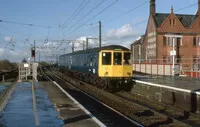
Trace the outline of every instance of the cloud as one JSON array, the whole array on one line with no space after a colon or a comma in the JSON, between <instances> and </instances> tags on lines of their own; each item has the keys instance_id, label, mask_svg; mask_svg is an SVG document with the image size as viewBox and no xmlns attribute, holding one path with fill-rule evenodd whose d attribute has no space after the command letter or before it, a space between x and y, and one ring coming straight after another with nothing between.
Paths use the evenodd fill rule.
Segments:
<instances>
[{"instance_id":1,"label":"cloud","mask_svg":"<svg viewBox=\"0 0 200 127\"><path fill-rule=\"evenodd\" d=\"M7 36L5 36L4 39L4 41L8 41L6 42L12 41L12 38Z\"/></svg>"},{"instance_id":2,"label":"cloud","mask_svg":"<svg viewBox=\"0 0 200 127\"><path fill-rule=\"evenodd\" d=\"M45 47L53 47L58 46L58 43L56 42L48 42L42 45Z\"/></svg>"},{"instance_id":3,"label":"cloud","mask_svg":"<svg viewBox=\"0 0 200 127\"><path fill-rule=\"evenodd\" d=\"M16 51L8 49L3 49L3 53L1 48L0 47L0 59L7 59L12 62L19 62L24 58L26 58L30 56L30 55L31 54L26 51Z\"/></svg>"},{"instance_id":4,"label":"cloud","mask_svg":"<svg viewBox=\"0 0 200 127\"><path fill-rule=\"evenodd\" d=\"M133 37L138 36L139 32L137 30L133 30L132 26L130 24L126 24L121 27L122 28L117 29L113 29L108 31L106 37L107 35L107 39L112 39L113 40L120 39L124 39Z\"/></svg>"},{"instance_id":5,"label":"cloud","mask_svg":"<svg viewBox=\"0 0 200 127\"><path fill-rule=\"evenodd\" d=\"M141 36L141 32L139 30L135 29L133 29L132 25L128 24L126 24L121 27L117 29L108 30L108 31L105 37L106 43L106 45L121 45L129 48L131 43L133 43L135 40L136 39L140 36Z\"/></svg>"}]
</instances>

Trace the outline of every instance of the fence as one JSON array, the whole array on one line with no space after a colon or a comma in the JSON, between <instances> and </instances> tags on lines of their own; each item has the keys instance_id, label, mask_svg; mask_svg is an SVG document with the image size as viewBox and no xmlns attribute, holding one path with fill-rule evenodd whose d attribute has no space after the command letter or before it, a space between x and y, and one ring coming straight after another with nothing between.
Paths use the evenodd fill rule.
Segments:
<instances>
[{"instance_id":1,"label":"fence","mask_svg":"<svg viewBox=\"0 0 200 127\"><path fill-rule=\"evenodd\" d=\"M154 75L172 76L173 74L172 70L173 70L172 60L160 59L150 59L146 60L142 59L138 59L133 61L133 70L135 71L144 73ZM186 75L192 77L200 78L200 58L186 58L184 59L175 59L175 61L174 74L179 75Z\"/></svg>"},{"instance_id":2,"label":"fence","mask_svg":"<svg viewBox=\"0 0 200 127\"><path fill-rule=\"evenodd\" d=\"M133 70L135 71L144 73L154 75L158 75L171 76L172 74L172 65L158 64L133 64ZM179 65L175 65L175 69L174 74L179 74Z\"/></svg>"}]
</instances>

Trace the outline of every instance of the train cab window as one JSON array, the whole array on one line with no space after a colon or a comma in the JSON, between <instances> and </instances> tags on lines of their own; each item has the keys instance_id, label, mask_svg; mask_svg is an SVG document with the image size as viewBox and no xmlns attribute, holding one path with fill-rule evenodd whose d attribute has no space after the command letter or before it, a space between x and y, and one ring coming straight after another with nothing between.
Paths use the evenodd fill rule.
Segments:
<instances>
[{"instance_id":1,"label":"train cab window","mask_svg":"<svg viewBox=\"0 0 200 127\"><path fill-rule=\"evenodd\" d=\"M130 65L131 63L131 53L127 53L129 52L125 53L124 52L124 57L123 64L126 65Z\"/></svg>"},{"instance_id":2,"label":"train cab window","mask_svg":"<svg viewBox=\"0 0 200 127\"><path fill-rule=\"evenodd\" d=\"M111 52L103 52L102 55L102 65L111 65Z\"/></svg>"},{"instance_id":3,"label":"train cab window","mask_svg":"<svg viewBox=\"0 0 200 127\"><path fill-rule=\"evenodd\" d=\"M93 66L93 60L91 56L90 61L90 66Z\"/></svg>"},{"instance_id":4,"label":"train cab window","mask_svg":"<svg viewBox=\"0 0 200 127\"><path fill-rule=\"evenodd\" d=\"M115 52L114 55L114 65L122 65L122 53L118 52Z\"/></svg>"}]
</instances>

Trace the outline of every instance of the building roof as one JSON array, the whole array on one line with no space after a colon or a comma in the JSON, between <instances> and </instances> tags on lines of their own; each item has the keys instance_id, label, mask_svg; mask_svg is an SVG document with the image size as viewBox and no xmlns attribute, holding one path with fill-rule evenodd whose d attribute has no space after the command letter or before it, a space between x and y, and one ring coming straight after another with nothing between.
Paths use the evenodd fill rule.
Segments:
<instances>
[{"instance_id":1,"label":"building roof","mask_svg":"<svg viewBox=\"0 0 200 127\"><path fill-rule=\"evenodd\" d=\"M175 14L179 19L181 23L182 23L184 27L191 27L198 17L198 15L193 15L179 14ZM157 27L160 27L161 25L166 19L170 14L168 13L169 14L163 13L156 13L155 18L155 22Z\"/></svg>"},{"instance_id":2,"label":"building roof","mask_svg":"<svg viewBox=\"0 0 200 127\"><path fill-rule=\"evenodd\" d=\"M141 38L133 42L131 45L135 45L142 44L144 43L144 39L145 35L142 35Z\"/></svg>"}]
</instances>

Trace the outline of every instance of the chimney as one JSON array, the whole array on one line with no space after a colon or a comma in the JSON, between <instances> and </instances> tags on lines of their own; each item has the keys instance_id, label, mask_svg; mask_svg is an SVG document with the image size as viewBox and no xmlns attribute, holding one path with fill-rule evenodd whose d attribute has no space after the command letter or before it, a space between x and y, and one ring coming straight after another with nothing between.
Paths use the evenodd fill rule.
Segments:
<instances>
[{"instance_id":1,"label":"chimney","mask_svg":"<svg viewBox=\"0 0 200 127\"><path fill-rule=\"evenodd\" d=\"M197 14L195 15L200 15L200 0L198 0L198 7Z\"/></svg>"},{"instance_id":2,"label":"chimney","mask_svg":"<svg viewBox=\"0 0 200 127\"><path fill-rule=\"evenodd\" d=\"M156 12L156 7L155 0L150 0L150 15L151 15L155 16ZM199 0L199 1L200 1L200 0Z\"/></svg>"}]
</instances>

